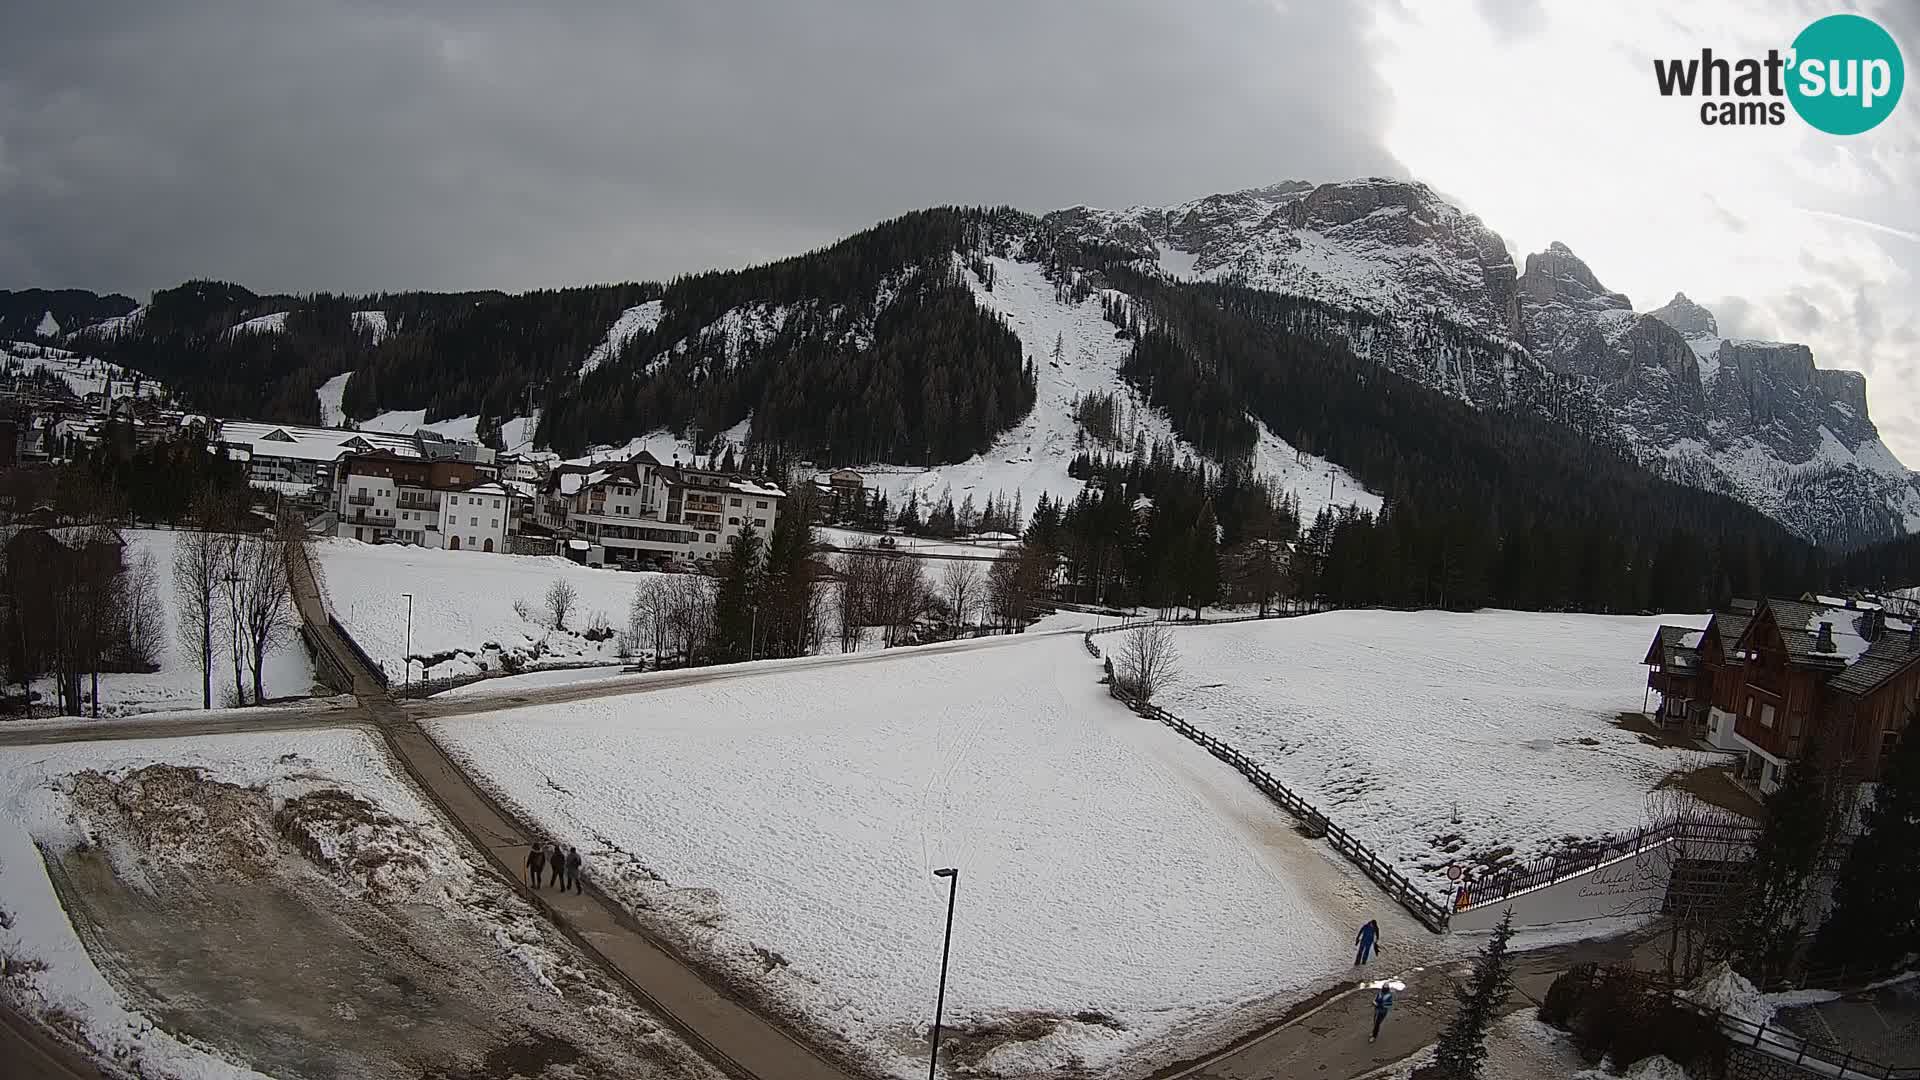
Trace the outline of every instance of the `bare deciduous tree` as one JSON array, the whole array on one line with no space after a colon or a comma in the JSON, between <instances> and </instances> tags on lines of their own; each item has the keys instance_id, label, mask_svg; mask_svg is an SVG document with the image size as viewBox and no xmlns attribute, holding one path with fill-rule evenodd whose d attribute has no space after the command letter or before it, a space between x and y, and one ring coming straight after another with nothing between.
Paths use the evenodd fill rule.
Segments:
<instances>
[{"instance_id":1,"label":"bare deciduous tree","mask_svg":"<svg viewBox=\"0 0 1920 1080\"><path fill-rule=\"evenodd\" d=\"M941 581L942 596L947 606L952 636L957 636L969 622L977 602L979 575L972 563L956 560L949 563L942 572Z\"/></svg>"},{"instance_id":2,"label":"bare deciduous tree","mask_svg":"<svg viewBox=\"0 0 1920 1080\"><path fill-rule=\"evenodd\" d=\"M554 580L545 594L545 604L552 628L557 629L565 629L566 620L577 604L578 594L572 584L563 578Z\"/></svg>"},{"instance_id":3,"label":"bare deciduous tree","mask_svg":"<svg viewBox=\"0 0 1920 1080\"><path fill-rule=\"evenodd\" d=\"M124 647L123 665L132 670L155 670L160 660L166 632L164 607L159 594L159 570L152 552L142 552L124 572L119 581L120 598L117 605L121 626L120 634Z\"/></svg>"},{"instance_id":4,"label":"bare deciduous tree","mask_svg":"<svg viewBox=\"0 0 1920 1080\"><path fill-rule=\"evenodd\" d=\"M1115 658L1114 678L1116 687L1123 699L1137 706L1146 706L1178 673L1177 654L1172 631L1164 624L1152 623L1127 631Z\"/></svg>"},{"instance_id":5,"label":"bare deciduous tree","mask_svg":"<svg viewBox=\"0 0 1920 1080\"><path fill-rule=\"evenodd\" d=\"M179 533L175 548L173 573L182 651L193 658L202 675L203 708L212 709L212 671L216 655L217 640L215 631L220 619L222 578L225 562L225 537L219 532L221 509L212 493L204 493L195 500L188 530Z\"/></svg>"},{"instance_id":6,"label":"bare deciduous tree","mask_svg":"<svg viewBox=\"0 0 1920 1080\"><path fill-rule=\"evenodd\" d=\"M239 594L240 642L251 677L253 702L264 701L263 669L266 658L291 640L297 626L286 561L288 548L283 539L260 536L246 536L238 542L236 587Z\"/></svg>"}]
</instances>

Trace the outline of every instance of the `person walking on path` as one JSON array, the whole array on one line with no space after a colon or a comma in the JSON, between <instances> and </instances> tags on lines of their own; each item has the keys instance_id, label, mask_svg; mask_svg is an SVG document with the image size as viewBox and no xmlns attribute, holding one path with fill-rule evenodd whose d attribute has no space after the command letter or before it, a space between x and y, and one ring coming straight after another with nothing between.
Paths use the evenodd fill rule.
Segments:
<instances>
[{"instance_id":1,"label":"person walking on path","mask_svg":"<svg viewBox=\"0 0 1920 1080\"><path fill-rule=\"evenodd\" d=\"M1380 947L1378 943L1379 931L1377 921L1369 920L1357 933L1355 941L1358 947L1355 963L1356 966L1364 965Z\"/></svg>"},{"instance_id":2,"label":"person walking on path","mask_svg":"<svg viewBox=\"0 0 1920 1080\"><path fill-rule=\"evenodd\" d=\"M582 859L576 848L569 846L565 859L566 884L571 886L574 892L579 893L583 892L580 880L580 874L582 863Z\"/></svg>"},{"instance_id":3,"label":"person walking on path","mask_svg":"<svg viewBox=\"0 0 1920 1080\"><path fill-rule=\"evenodd\" d=\"M565 862L564 854L556 841L550 847L548 853L548 859L551 869L550 879L552 887L565 892L564 870Z\"/></svg>"},{"instance_id":4,"label":"person walking on path","mask_svg":"<svg viewBox=\"0 0 1920 1080\"><path fill-rule=\"evenodd\" d=\"M546 848L544 844L534 844L527 857L526 864L529 871L529 879L531 886L534 890L539 890L542 885L543 873L547 859Z\"/></svg>"},{"instance_id":5,"label":"person walking on path","mask_svg":"<svg viewBox=\"0 0 1920 1080\"><path fill-rule=\"evenodd\" d=\"M1374 1010L1373 1028L1369 1040L1370 1044L1377 1040L1382 1024L1394 1005L1394 993L1390 986L1384 983L1377 989L1373 1000Z\"/></svg>"}]
</instances>

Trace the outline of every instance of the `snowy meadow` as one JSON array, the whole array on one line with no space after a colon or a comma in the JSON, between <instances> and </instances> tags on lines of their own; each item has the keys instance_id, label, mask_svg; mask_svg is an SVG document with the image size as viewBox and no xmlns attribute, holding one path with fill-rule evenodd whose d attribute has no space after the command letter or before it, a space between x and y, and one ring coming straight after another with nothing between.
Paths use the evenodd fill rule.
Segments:
<instances>
[{"instance_id":1,"label":"snowy meadow","mask_svg":"<svg viewBox=\"0 0 1920 1080\"><path fill-rule=\"evenodd\" d=\"M1485 611L1475 613L1347 611L1298 618L1176 630L1181 673L1156 703L1241 750L1416 881L1448 894L1447 865L1495 857L1504 850L1522 861L1554 850L1567 840L1633 831L1647 822L1646 795L1671 773L1706 765L1714 755L1653 745L1611 723L1620 713L1640 711L1647 680L1641 659L1661 622L1704 626L1706 616L1629 617Z\"/></svg>"},{"instance_id":2,"label":"snowy meadow","mask_svg":"<svg viewBox=\"0 0 1920 1080\"><path fill-rule=\"evenodd\" d=\"M1097 1071L1270 1004L1347 967L1355 915L1379 898L1291 835L1290 822L1229 770L1107 698L1077 636L985 640L976 647L793 667L763 675L621 697L433 720L432 735L532 821L587 853L590 874L651 926L731 984L894 1076L922 1071L948 894L933 869L960 868L946 1019L955 1062L996 1074L1075 1065Z\"/></svg>"}]
</instances>

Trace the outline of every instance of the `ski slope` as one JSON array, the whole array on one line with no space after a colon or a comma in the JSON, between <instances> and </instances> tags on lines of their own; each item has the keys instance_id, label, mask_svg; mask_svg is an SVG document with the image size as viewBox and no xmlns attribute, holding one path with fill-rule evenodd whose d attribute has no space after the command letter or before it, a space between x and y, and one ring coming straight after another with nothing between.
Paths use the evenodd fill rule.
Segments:
<instances>
[{"instance_id":1,"label":"ski slope","mask_svg":"<svg viewBox=\"0 0 1920 1080\"><path fill-rule=\"evenodd\" d=\"M1077 398L1113 393L1134 417L1137 431L1149 442L1168 441L1198 459L1201 455L1175 433L1165 415L1145 404L1119 373L1132 344L1115 336L1115 327L1104 319L1098 296L1076 303L1058 298L1039 265L995 256L991 291L970 268L963 272L980 306L1001 316L1018 337L1036 369L1036 402L1029 415L985 453L957 464L918 469L879 463L859 467L869 484L885 490L896 505L915 492L923 503L937 500L949 489L957 502L970 492L978 503L993 494L1020 495L1029 510L1041 492L1071 502L1085 486L1066 471L1079 446L1079 429L1072 410ZM1311 455L1304 456L1261 424L1254 466L1300 497L1302 520L1310 521L1323 506L1356 504L1377 511L1381 501L1341 468Z\"/></svg>"}]
</instances>

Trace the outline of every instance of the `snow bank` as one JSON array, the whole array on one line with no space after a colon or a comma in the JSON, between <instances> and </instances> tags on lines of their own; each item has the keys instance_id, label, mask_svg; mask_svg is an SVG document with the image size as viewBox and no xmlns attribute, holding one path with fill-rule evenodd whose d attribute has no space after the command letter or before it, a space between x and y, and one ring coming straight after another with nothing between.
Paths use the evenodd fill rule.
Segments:
<instances>
[{"instance_id":1,"label":"snow bank","mask_svg":"<svg viewBox=\"0 0 1920 1080\"><path fill-rule=\"evenodd\" d=\"M1292 844L1290 822L1231 771L1106 698L1077 636L1061 636L833 663L806 660L767 674L632 695L430 721L432 735L546 832L580 838L595 879L651 925L736 983L776 1001L798 1023L819 1025L863 1048L887 1075L924 1074L924 1033L934 992L948 894L933 869L960 868L946 1016L956 1033L1021 1023L1042 1037L997 1041L953 1033L951 1044L1007 1071L1077 1067L1096 1073L1142 1057L1143 1048L1276 1002L1350 967L1352 927L1381 900L1310 846Z\"/></svg>"},{"instance_id":2,"label":"snow bank","mask_svg":"<svg viewBox=\"0 0 1920 1080\"><path fill-rule=\"evenodd\" d=\"M1451 892L1445 867L1512 847L1512 859L1525 860L1562 848L1567 838L1633 831L1646 823L1645 795L1672 771L1706 764L1708 755L1651 745L1610 723L1620 712L1640 710L1646 675L1639 663L1658 625L1687 617L1619 617L1484 611L1479 613L1350 611L1287 619L1175 630L1182 674L1159 704L1250 756L1417 882L1441 896Z\"/></svg>"},{"instance_id":3,"label":"snow bank","mask_svg":"<svg viewBox=\"0 0 1920 1080\"><path fill-rule=\"evenodd\" d=\"M561 558L431 549L331 539L314 544L314 554L321 564L332 613L396 683L406 677L407 602L402 593L412 593L412 678L423 678L420 661L429 661L424 678L437 678L503 671L509 662L539 667L543 663L597 661L612 664L618 660L616 638L590 642L581 633L597 613L615 627L624 626L634 590L657 574L591 569ZM555 581L567 581L577 592L577 606L563 631L545 624L545 594ZM513 606L523 600L530 617L522 617Z\"/></svg>"}]
</instances>

